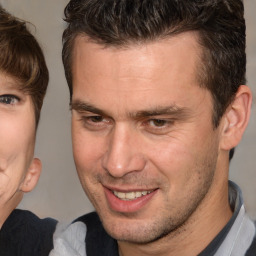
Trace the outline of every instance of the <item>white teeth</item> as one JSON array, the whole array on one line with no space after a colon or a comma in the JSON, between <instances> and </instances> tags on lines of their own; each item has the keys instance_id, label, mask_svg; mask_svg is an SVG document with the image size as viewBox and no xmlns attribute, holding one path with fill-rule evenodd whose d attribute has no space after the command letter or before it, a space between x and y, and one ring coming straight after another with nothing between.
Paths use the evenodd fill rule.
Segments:
<instances>
[{"instance_id":1,"label":"white teeth","mask_svg":"<svg viewBox=\"0 0 256 256\"><path fill-rule=\"evenodd\" d=\"M126 199L126 194L122 192L118 192L114 191L114 195L119 198L122 199Z\"/></svg>"},{"instance_id":2,"label":"white teeth","mask_svg":"<svg viewBox=\"0 0 256 256\"><path fill-rule=\"evenodd\" d=\"M136 199L137 198L138 198L142 196L142 192L135 192Z\"/></svg>"},{"instance_id":3,"label":"white teeth","mask_svg":"<svg viewBox=\"0 0 256 256\"><path fill-rule=\"evenodd\" d=\"M125 193L123 192L113 191L114 195L120 199L125 200L133 200L137 198L139 198L148 194L152 192L153 191L141 191L131 192Z\"/></svg>"},{"instance_id":4,"label":"white teeth","mask_svg":"<svg viewBox=\"0 0 256 256\"><path fill-rule=\"evenodd\" d=\"M128 192L130 193L126 193L125 196L126 199L130 199L131 200L135 198L135 192Z\"/></svg>"}]
</instances>

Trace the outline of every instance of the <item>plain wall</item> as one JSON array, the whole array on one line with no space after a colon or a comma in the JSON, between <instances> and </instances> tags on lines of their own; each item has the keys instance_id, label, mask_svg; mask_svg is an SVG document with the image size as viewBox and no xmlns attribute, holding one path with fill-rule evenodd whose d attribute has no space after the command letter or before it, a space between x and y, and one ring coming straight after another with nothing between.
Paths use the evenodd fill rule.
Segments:
<instances>
[{"instance_id":1,"label":"plain wall","mask_svg":"<svg viewBox=\"0 0 256 256\"><path fill-rule=\"evenodd\" d=\"M23 200L19 207L33 211L41 217L51 216L61 220L69 221L93 209L82 189L77 176L73 160L70 129L69 95L61 60L61 38L65 23L62 21L64 8L69 0L0 0L0 3L11 13L34 24L36 28L31 27L31 31L39 41L45 54L50 74L50 81L48 90L42 111L40 124L38 130L36 150L36 156L42 160L43 166L43 171L39 183L34 191L25 195ZM234 180L242 189L247 210L252 217L256 219L256 108L255 101L252 108L252 115L250 123L241 143L237 148L230 170L230 179ZM247 58L248 60L247 71L248 84L256 96L256 34L255 30L256 20L256 0L245 0L245 6L247 26Z\"/></svg>"}]
</instances>

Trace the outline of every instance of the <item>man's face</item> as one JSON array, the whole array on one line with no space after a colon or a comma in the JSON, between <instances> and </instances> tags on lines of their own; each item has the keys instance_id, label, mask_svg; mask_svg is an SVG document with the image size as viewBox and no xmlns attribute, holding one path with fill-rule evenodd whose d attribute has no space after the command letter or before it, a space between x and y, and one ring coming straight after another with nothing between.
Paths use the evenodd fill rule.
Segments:
<instances>
[{"instance_id":1,"label":"man's face","mask_svg":"<svg viewBox=\"0 0 256 256\"><path fill-rule=\"evenodd\" d=\"M200 50L194 33L186 33L154 43L133 45L123 48L106 47L90 42L84 37L77 37L73 54L73 67L72 129L74 157L79 177L85 191L99 215L107 232L117 239L132 242L144 243L156 240L183 225L193 215L198 212L206 197L210 200L212 187L220 181L216 177L216 165L218 161L220 131L212 127L212 112L213 106L210 93L198 85L196 73L200 59Z\"/></svg>"},{"instance_id":2,"label":"man's face","mask_svg":"<svg viewBox=\"0 0 256 256\"><path fill-rule=\"evenodd\" d=\"M34 145L35 141L35 122L33 106L30 96L26 95L18 89L18 82L6 74L0 73L0 207L1 211L0 218L0 224L1 224L3 212L15 207L22 197L21 187L31 163L33 158Z\"/></svg>"}]
</instances>

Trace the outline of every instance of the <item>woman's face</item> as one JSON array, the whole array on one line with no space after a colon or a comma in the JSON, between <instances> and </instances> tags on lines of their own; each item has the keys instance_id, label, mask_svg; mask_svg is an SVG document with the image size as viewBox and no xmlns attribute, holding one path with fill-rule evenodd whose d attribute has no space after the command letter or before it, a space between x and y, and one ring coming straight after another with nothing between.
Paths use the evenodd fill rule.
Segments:
<instances>
[{"instance_id":1,"label":"woman's face","mask_svg":"<svg viewBox=\"0 0 256 256\"><path fill-rule=\"evenodd\" d=\"M10 76L0 72L0 225L3 218L3 212L8 209L10 211L17 206L21 199L24 192L30 191L29 184L36 170L35 166L39 167L40 171L41 167L39 159L33 159L35 140L35 132L36 134L34 111L31 97L20 90L17 81Z\"/></svg>"}]
</instances>

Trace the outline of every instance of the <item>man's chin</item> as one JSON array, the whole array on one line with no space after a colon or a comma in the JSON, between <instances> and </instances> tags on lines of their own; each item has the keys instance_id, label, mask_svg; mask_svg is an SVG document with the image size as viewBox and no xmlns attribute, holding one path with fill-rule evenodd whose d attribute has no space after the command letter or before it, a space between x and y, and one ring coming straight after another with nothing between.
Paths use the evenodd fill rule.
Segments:
<instances>
[{"instance_id":1,"label":"man's chin","mask_svg":"<svg viewBox=\"0 0 256 256\"><path fill-rule=\"evenodd\" d=\"M150 223L147 221L134 221L133 223L130 221L126 223L125 220L123 223L119 221L120 222L110 223L103 223L103 225L108 234L119 242L123 242L128 243L144 245L147 244L152 243L166 236L171 233L171 228L167 228L166 226L162 225L158 225L154 223ZM146 225L144 224L147 223Z\"/></svg>"}]
</instances>

